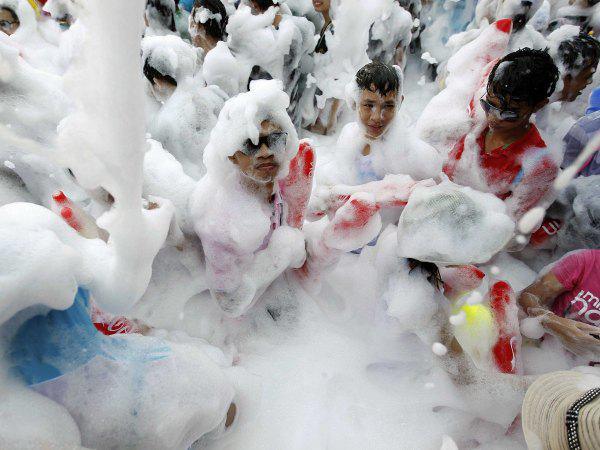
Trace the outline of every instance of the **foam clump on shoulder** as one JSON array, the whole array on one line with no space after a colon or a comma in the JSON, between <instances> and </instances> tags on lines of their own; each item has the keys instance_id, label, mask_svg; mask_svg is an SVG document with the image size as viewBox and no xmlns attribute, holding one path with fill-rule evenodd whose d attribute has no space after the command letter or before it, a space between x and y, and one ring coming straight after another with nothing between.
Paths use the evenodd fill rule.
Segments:
<instances>
[{"instance_id":1,"label":"foam clump on shoulder","mask_svg":"<svg viewBox=\"0 0 600 450\"><path fill-rule=\"evenodd\" d=\"M14 203L0 207L0 262L2 282L0 286L0 324L11 318L14 314L31 306L43 305L53 309L66 309L71 305L79 284L87 281L83 260L73 248L83 240L56 215L48 209L29 203Z\"/></svg>"},{"instance_id":2,"label":"foam clump on shoulder","mask_svg":"<svg viewBox=\"0 0 600 450\"><path fill-rule=\"evenodd\" d=\"M460 264L483 263L487 261L505 246L513 235L515 225L506 212L506 208L502 201L492 195L479 192L467 187L461 187L449 181L434 187L418 187L413 193L400 218L398 229L398 255L419 260L447 264Z\"/></svg>"}]
</instances>

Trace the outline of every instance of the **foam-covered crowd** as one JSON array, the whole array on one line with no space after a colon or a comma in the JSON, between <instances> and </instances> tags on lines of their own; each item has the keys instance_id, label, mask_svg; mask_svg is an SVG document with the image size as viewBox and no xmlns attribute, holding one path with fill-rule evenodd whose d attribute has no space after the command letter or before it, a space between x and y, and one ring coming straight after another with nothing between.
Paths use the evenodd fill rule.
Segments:
<instances>
[{"instance_id":1,"label":"foam-covered crowd","mask_svg":"<svg viewBox=\"0 0 600 450\"><path fill-rule=\"evenodd\" d=\"M596 73L600 57L600 1L591 0L0 0L0 449L7 449L499 449L600 449L600 277L600 87Z\"/></svg>"}]
</instances>

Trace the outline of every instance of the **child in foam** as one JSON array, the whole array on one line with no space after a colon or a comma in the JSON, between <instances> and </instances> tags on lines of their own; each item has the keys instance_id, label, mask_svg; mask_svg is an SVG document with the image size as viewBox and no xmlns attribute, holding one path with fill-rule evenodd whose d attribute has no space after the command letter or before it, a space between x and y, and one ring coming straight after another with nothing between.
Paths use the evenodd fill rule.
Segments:
<instances>
[{"instance_id":1,"label":"child in foam","mask_svg":"<svg viewBox=\"0 0 600 450\"><path fill-rule=\"evenodd\" d=\"M600 57L600 44L595 37L580 33L579 27L572 25L565 25L548 35L549 52L558 68L560 73L560 78L555 92L550 99L550 104L545 107L536 115L535 122L538 128L551 140L558 141L562 140L578 118L582 115L585 108L585 96L580 96L584 91L587 95L591 89L587 87L592 83Z\"/></svg>"},{"instance_id":2,"label":"child in foam","mask_svg":"<svg viewBox=\"0 0 600 450\"><path fill-rule=\"evenodd\" d=\"M286 4L276 0L251 0L247 2L250 8L241 5L230 18L227 30L229 34L228 46L241 64L245 80L242 91L246 90L251 81L259 79L277 79L282 81L286 92L290 98L289 113L296 128L300 126L304 112L300 104L307 82L308 72L313 64L309 54L314 44L314 25L305 18L292 15Z\"/></svg>"},{"instance_id":3,"label":"child in foam","mask_svg":"<svg viewBox=\"0 0 600 450\"><path fill-rule=\"evenodd\" d=\"M40 32L38 20L39 6L35 1L23 0L0 0L0 38L2 42L17 48L21 57L30 65L45 72L54 73L59 73L57 65L58 48Z\"/></svg>"},{"instance_id":4,"label":"child in foam","mask_svg":"<svg viewBox=\"0 0 600 450\"><path fill-rule=\"evenodd\" d=\"M514 374L521 374L520 353L520 333L518 327L516 298L509 283L493 275L489 276L472 264L486 263L504 247L511 237L514 225L501 201L491 196L446 181L435 187L422 186L415 189L401 215L395 235L388 229L383 233L378 244L379 272L390 277L384 297L387 303L389 315L398 318L400 325L417 334L428 346L438 342L459 352L458 344L452 341L452 333L462 348L481 369ZM420 268L435 289L426 286L430 292L423 295L414 295L420 288L417 283L416 274L411 274L415 267ZM452 331L447 323L449 314L455 315ZM470 301L470 297L479 298L479 302ZM385 256L394 253L395 257Z\"/></svg>"},{"instance_id":5,"label":"child in foam","mask_svg":"<svg viewBox=\"0 0 600 450\"><path fill-rule=\"evenodd\" d=\"M558 172L558 166L550 154L536 127L531 121L531 116L548 103L548 99L554 90L558 79L558 70L546 52L524 48L506 56L496 63L489 75L486 92L477 103L475 99L470 106L475 116L482 110L485 114L485 120L477 121L471 132L461 138L450 153L444 171L453 182L491 193L505 201L512 217L518 219L530 209L546 200L552 189L552 184Z\"/></svg>"},{"instance_id":6,"label":"child in foam","mask_svg":"<svg viewBox=\"0 0 600 450\"><path fill-rule=\"evenodd\" d=\"M189 20L189 29L192 40L192 44L196 47L201 48L205 55L216 46L218 42L227 40L226 28L228 21L228 16L227 11L221 0L196 0L193 4Z\"/></svg>"},{"instance_id":7,"label":"child in foam","mask_svg":"<svg viewBox=\"0 0 600 450\"><path fill-rule=\"evenodd\" d=\"M323 157L323 163L319 165L318 182L320 187L315 196L311 213L317 216L332 212L353 192L374 192L380 199L378 206L395 209L390 215L390 222L396 222L400 214L396 207L405 205L411 188L420 180L433 184L429 179L441 174L442 158L434 148L418 138L406 128L398 111L403 100L402 87L402 74L399 67L372 61L357 72L355 81L347 89L348 102L356 112L356 121L345 126L332 153Z\"/></svg>"},{"instance_id":8,"label":"child in foam","mask_svg":"<svg viewBox=\"0 0 600 450\"><path fill-rule=\"evenodd\" d=\"M300 268L306 261L305 239L302 230L305 209L311 192L314 154L307 142L299 145L296 132L286 111L289 101L279 82L260 80L252 83L248 92L227 100L203 156L207 173L199 182L190 202L195 231L201 239L206 261L209 286L212 295L227 314L236 317L245 313L258 301L269 286L289 269ZM354 227L363 227L376 212L375 206L359 199L352 199L330 228L332 236L351 231Z\"/></svg>"},{"instance_id":9,"label":"child in foam","mask_svg":"<svg viewBox=\"0 0 600 450\"><path fill-rule=\"evenodd\" d=\"M199 438L229 421L225 420L234 392L223 370L230 363L212 347L182 342L176 343L137 334L106 336L98 331L90 319L91 291L84 287L81 256L67 243L87 241L45 208L31 204L22 203L3 206L2 211L4 220L0 227L3 234L0 271L5 282L2 287L3 299L0 325L6 360L11 366L14 374L33 389L65 407L77 423L85 448L130 448L149 449L186 448ZM14 222L15 217L20 218L18 227Z\"/></svg>"},{"instance_id":10,"label":"child in foam","mask_svg":"<svg viewBox=\"0 0 600 450\"><path fill-rule=\"evenodd\" d=\"M566 255L556 263L534 283L528 287L520 294L519 303L530 317L539 317L544 330L556 336L567 350L597 362L600 355L600 250L577 250Z\"/></svg>"}]
</instances>

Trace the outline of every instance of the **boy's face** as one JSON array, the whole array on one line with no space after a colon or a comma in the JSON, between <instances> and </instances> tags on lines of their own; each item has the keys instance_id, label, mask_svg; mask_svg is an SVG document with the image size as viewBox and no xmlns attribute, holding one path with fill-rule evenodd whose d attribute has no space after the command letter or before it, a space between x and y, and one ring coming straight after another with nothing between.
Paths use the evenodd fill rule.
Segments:
<instances>
[{"instance_id":1,"label":"boy's face","mask_svg":"<svg viewBox=\"0 0 600 450\"><path fill-rule=\"evenodd\" d=\"M569 74L563 77L564 86L560 98L561 101L572 102L577 98L588 85L592 83L594 74L596 70L596 67L587 67L575 76Z\"/></svg>"},{"instance_id":2,"label":"boy's face","mask_svg":"<svg viewBox=\"0 0 600 450\"><path fill-rule=\"evenodd\" d=\"M531 116L535 112L547 103L547 100L534 107L522 102L514 101L507 97L504 102L495 94L489 89L482 99L482 105L486 114L487 123L490 128L495 131L509 131L513 129L517 130L528 124Z\"/></svg>"},{"instance_id":3,"label":"boy's face","mask_svg":"<svg viewBox=\"0 0 600 450\"><path fill-rule=\"evenodd\" d=\"M376 139L384 135L395 117L397 108L397 101L398 92L394 90L382 95L376 90L374 85L371 89L365 89L361 91L358 107L358 113L359 119L365 130L365 137L372 139Z\"/></svg>"},{"instance_id":4,"label":"boy's face","mask_svg":"<svg viewBox=\"0 0 600 450\"><path fill-rule=\"evenodd\" d=\"M20 25L19 21L15 21L13 16L9 10L5 8L0 8L0 31L1 31L10 36L16 32Z\"/></svg>"},{"instance_id":5,"label":"boy's face","mask_svg":"<svg viewBox=\"0 0 600 450\"><path fill-rule=\"evenodd\" d=\"M327 12L329 11L330 7L330 0L312 0L313 6L316 12L322 13Z\"/></svg>"},{"instance_id":6,"label":"boy's face","mask_svg":"<svg viewBox=\"0 0 600 450\"><path fill-rule=\"evenodd\" d=\"M169 80L162 78L155 77L153 80L154 82L152 85L152 91L155 97L159 101L164 102L168 100L172 95L176 89L177 85L172 84Z\"/></svg>"},{"instance_id":7,"label":"boy's face","mask_svg":"<svg viewBox=\"0 0 600 450\"><path fill-rule=\"evenodd\" d=\"M252 142L246 141L240 150L236 151L235 155L229 156L229 160L236 165L242 174L255 181L261 183L266 183L273 182L276 178L280 170L280 165L276 154L286 150L287 134L282 132L281 128L272 122L264 120L261 124L259 143L255 146Z\"/></svg>"}]
</instances>

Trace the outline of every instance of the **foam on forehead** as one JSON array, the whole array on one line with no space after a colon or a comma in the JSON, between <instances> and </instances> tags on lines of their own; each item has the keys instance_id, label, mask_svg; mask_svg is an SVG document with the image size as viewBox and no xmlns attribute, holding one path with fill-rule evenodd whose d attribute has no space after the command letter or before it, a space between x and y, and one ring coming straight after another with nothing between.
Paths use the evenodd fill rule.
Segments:
<instances>
[{"instance_id":1,"label":"foam on forehead","mask_svg":"<svg viewBox=\"0 0 600 450\"><path fill-rule=\"evenodd\" d=\"M151 36L145 37L142 41L142 58L144 62L148 61L151 66L162 74L174 78L178 83L187 77L193 76L196 70L198 57L197 50L177 36L171 35L165 36Z\"/></svg>"},{"instance_id":2,"label":"foam on forehead","mask_svg":"<svg viewBox=\"0 0 600 450\"><path fill-rule=\"evenodd\" d=\"M224 176L234 168L227 158L233 155L248 138L254 143L258 143L262 122L268 120L288 134L286 150L277 156L284 167L298 151L298 135L287 112L290 100L283 90L281 80L259 80L251 82L250 91L238 95L228 100L221 111L216 125L212 130L210 140L204 152L204 163L209 174L220 176Z\"/></svg>"}]
</instances>

